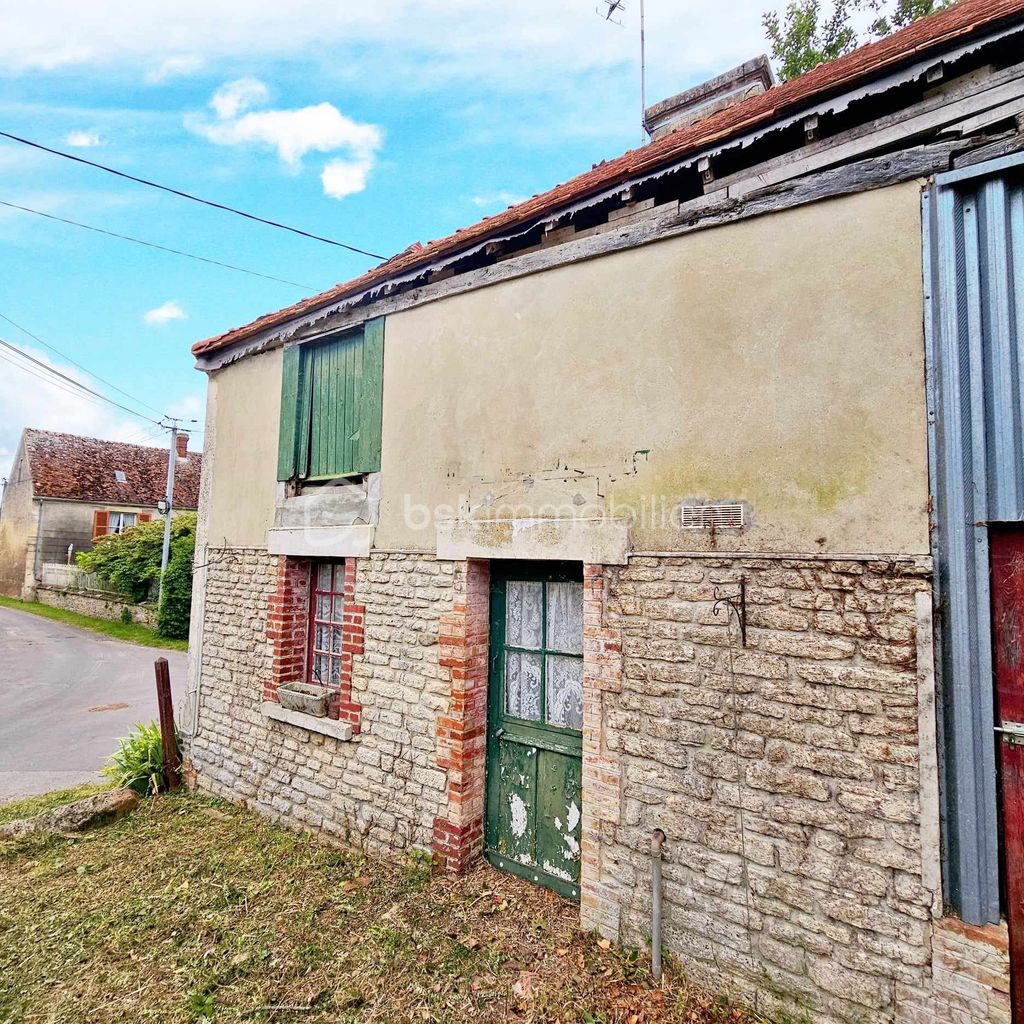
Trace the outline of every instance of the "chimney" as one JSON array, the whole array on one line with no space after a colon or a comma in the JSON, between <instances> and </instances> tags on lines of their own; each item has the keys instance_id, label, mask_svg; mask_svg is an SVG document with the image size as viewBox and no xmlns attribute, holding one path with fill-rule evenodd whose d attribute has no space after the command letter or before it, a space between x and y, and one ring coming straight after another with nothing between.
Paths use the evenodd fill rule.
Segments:
<instances>
[{"instance_id":1,"label":"chimney","mask_svg":"<svg viewBox=\"0 0 1024 1024\"><path fill-rule=\"evenodd\" d=\"M645 112L645 123L654 141L674 130L695 123L719 111L733 106L752 96L766 92L776 84L768 58L762 55L710 80L651 106Z\"/></svg>"},{"instance_id":2,"label":"chimney","mask_svg":"<svg viewBox=\"0 0 1024 1024\"><path fill-rule=\"evenodd\" d=\"M178 459L187 459L188 455L188 448L189 434L183 431L179 431L176 436L176 450Z\"/></svg>"}]
</instances>

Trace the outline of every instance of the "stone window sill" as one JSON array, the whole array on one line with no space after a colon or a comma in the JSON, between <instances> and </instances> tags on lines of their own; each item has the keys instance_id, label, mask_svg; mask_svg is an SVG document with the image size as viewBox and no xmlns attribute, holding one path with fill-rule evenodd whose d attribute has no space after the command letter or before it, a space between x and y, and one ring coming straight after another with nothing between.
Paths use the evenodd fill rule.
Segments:
<instances>
[{"instance_id":1,"label":"stone window sill","mask_svg":"<svg viewBox=\"0 0 1024 1024\"><path fill-rule=\"evenodd\" d=\"M321 718L284 708L279 703L264 701L261 709L264 717L315 733L321 734L343 742L352 741L352 728L350 724L327 718Z\"/></svg>"}]
</instances>

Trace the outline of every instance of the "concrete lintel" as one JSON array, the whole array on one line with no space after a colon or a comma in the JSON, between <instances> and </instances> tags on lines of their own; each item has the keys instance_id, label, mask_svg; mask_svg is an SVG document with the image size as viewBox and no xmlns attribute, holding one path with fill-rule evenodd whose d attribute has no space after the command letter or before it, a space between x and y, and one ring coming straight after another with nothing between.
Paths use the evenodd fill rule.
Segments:
<instances>
[{"instance_id":1,"label":"concrete lintel","mask_svg":"<svg viewBox=\"0 0 1024 1024\"><path fill-rule=\"evenodd\" d=\"M268 533L268 550L269 554L319 558L350 557L364 557L369 555L373 543L374 527L367 525L336 527L314 527L287 529L271 529Z\"/></svg>"},{"instance_id":2,"label":"concrete lintel","mask_svg":"<svg viewBox=\"0 0 1024 1024\"><path fill-rule=\"evenodd\" d=\"M261 710L264 717L315 733L321 734L346 743L352 739L352 728L350 724L327 718L320 718L297 711L287 709L276 703L267 701L262 703Z\"/></svg>"},{"instance_id":3,"label":"concrete lintel","mask_svg":"<svg viewBox=\"0 0 1024 1024\"><path fill-rule=\"evenodd\" d=\"M580 561L588 564L627 565L630 550L629 521L624 519L536 519L472 520L464 519L441 522L437 526L437 557L443 560L485 559L552 560Z\"/></svg>"}]
</instances>

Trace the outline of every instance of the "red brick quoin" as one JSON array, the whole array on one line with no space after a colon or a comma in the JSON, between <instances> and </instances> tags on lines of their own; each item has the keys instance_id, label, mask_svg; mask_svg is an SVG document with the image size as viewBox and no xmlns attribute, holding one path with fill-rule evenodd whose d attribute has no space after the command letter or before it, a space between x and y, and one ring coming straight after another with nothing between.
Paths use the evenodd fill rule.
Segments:
<instances>
[{"instance_id":1,"label":"red brick quoin","mask_svg":"<svg viewBox=\"0 0 1024 1024\"><path fill-rule=\"evenodd\" d=\"M262 699L277 702L278 688L282 683L306 681L308 674L308 658L310 635L310 577L311 563L309 559L280 556L277 565L275 590L268 599L267 622L267 636L271 646L271 676L264 686ZM350 723L355 734L360 731L361 707L352 697L353 660L355 655L363 653L365 607L355 603L356 559L345 559L341 681L340 688L332 694L328 712L329 717Z\"/></svg>"},{"instance_id":2,"label":"red brick quoin","mask_svg":"<svg viewBox=\"0 0 1024 1024\"><path fill-rule=\"evenodd\" d=\"M356 573L356 558L347 558L345 562L343 627L340 689L332 697L328 713L330 718L341 720L351 725L353 734L360 733L361 705L355 702L352 697L353 665L354 656L364 654L365 622L365 605L355 603Z\"/></svg>"},{"instance_id":3,"label":"red brick quoin","mask_svg":"<svg viewBox=\"0 0 1024 1024\"><path fill-rule=\"evenodd\" d=\"M305 680L309 621L309 561L279 555L276 572L276 588L268 599L267 618L267 635L271 648L271 675L264 687L263 700L277 702L279 685L288 682L300 682Z\"/></svg>"},{"instance_id":4,"label":"red brick quoin","mask_svg":"<svg viewBox=\"0 0 1024 1024\"><path fill-rule=\"evenodd\" d=\"M434 819L432 848L437 861L450 871L461 872L482 852L485 780L488 667L489 596L489 565L485 562L469 561L459 566L456 575L456 592L451 613L442 616L439 635L439 665L451 671L451 693L448 714L439 716L437 724L438 766L448 773L447 811Z\"/></svg>"}]
</instances>

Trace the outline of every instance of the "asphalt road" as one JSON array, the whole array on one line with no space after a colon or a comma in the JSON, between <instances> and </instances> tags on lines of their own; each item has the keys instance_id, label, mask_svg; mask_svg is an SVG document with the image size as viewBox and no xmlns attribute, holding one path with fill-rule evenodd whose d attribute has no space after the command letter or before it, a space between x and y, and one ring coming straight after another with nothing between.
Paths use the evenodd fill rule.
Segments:
<instances>
[{"instance_id":1,"label":"asphalt road","mask_svg":"<svg viewBox=\"0 0 1024 1024\"><path fill-rule=\"evenodd\" d=\"M149 722L157 717L153 662L160 656L168 657L174 698L185 690L186 653L132 645L20 611L0 607L0 803L96 780L106 758L116 749L118 738L127 735L138 721Z\"/></svg>"}]
</instances>

